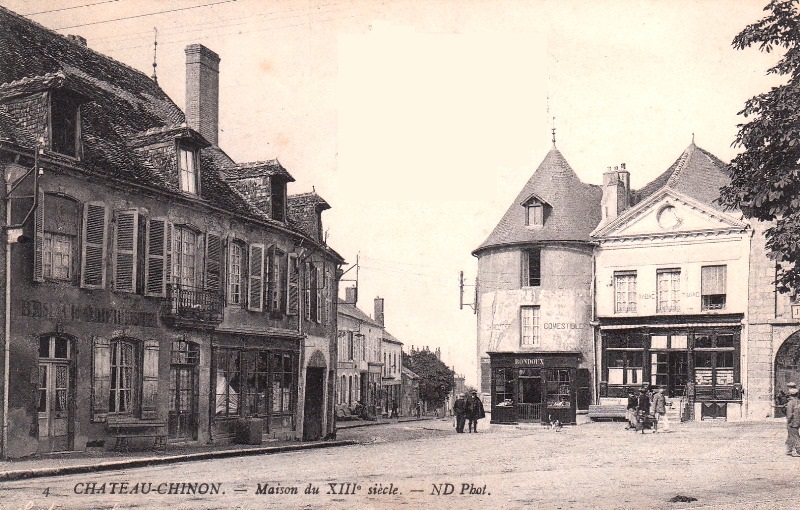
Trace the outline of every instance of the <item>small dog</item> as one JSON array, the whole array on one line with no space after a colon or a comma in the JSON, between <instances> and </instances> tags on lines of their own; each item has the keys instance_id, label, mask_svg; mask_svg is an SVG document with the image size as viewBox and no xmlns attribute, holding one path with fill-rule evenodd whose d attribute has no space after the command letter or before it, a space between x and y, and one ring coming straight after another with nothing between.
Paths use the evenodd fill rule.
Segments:
<instances>
[{"instance_id":1,"label":"small dog","mask_svg":"<svg viewBox=\"0 0 800 510\"><path fill-rule=\"evenodd\" d=\"M561 431L562 425L560 421L561 420L555 419L551 416L553 415L548 415L549 425L549 426L551 430L555 430L557 432Z\"/></svg>"}]
</instances>

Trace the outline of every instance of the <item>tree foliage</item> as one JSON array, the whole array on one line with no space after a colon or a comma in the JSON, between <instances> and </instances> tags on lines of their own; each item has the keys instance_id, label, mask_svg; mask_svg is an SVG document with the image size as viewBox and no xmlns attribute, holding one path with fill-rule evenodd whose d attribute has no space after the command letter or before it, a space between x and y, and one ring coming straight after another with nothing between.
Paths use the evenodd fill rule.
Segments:
<instances>
[{"instance_id":1,"label":"tree foliage","mask_svg":"<svg viewBox=\"0 0 800 510\"><path fill-rule=\"evenodd\" d=\"M444 403L454 384L454 373L430 350L412 350L409 355L404 356L404 365L419 376L419 398L437 407Z\"/></svg>"},{"instance_id":2,"label":"tree foliage","mask_svg":"<svg viewBox=\"0 0 800 510\"><path fill-rule=\"evenodd\" d=\"M740 125L734 146L745 149L729 164L731 183L721 189L720 203L729 208L738 208L749 218L774 222L766 231L766 247L770 257L778 261L777 287L780 292L794 292L800 288L800 163L800 14L798 10L798 0L773 0L763 9L767 13L764 18L744 28L732 41L733 47L740 50L754 46L763 52L783 52L781 59L766 73L787 78L786 82L748 100L740 113L748 121Z\"/></svg>"}]
</instances>

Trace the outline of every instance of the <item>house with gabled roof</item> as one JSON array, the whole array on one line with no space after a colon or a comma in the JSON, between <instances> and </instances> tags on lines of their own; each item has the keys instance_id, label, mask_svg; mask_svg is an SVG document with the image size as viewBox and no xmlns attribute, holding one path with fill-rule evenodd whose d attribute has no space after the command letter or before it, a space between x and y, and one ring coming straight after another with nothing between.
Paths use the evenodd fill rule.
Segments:
<instances>
[{"instance_id":1,"label":"house with gabled roof","mask_svg":"<svg viewBox=\"0 0 800 510\"><path fill-rule=\"evenodd\" d=\"M563 423L575 423L577 410L587 408L591 402L595 359L592 320L593 241L590 234L600 221L601 187L581 182L555 144L551 149L487 239L472 253L478 260L476 304L480 392L491 393L492 423L511 423L523 421L543 422L557 419Z\"/></svg>"},{"instance_id":2,"label":"house with gabled roof","mask_svg":"<svg viewBox=\"0 0 800 510\"><path fill-rule=\"evenodd\" d=\"M729 180L724 163L692 142L669 169L633 195L631 207L610 211L591 235L599 243L595 253L599 367L599 404L609 403L645 386L662 388L677 417L740 419L743 415L743 388L746 384L744 340L746 336L748 308L748 283L752 230L739 211L725 211L717 202L719 191ZM628 192L623 185L619 192Z\"/></svg>"},{"instance_id":3,"label":"house with gabled roof","mask_svg":"<svg viewBox=\"0 0 800 510\"><path fill-rule=\"evenodd\" d=\"M5 182L2 215L5 238L2 251L4 318L2 378L2 457L17 457L54 451L145 447L285 439L317 439L334 434L337 287L342 257L325 243L320 215L329 205L315 193L288 196L287 185L295 179L275 160L237 164L218 146L219 56L201 44L186 47L187 102L185 115L151 77L89 48L81 37L64 37L0 6L0 164Z\"/></svg>"}]
</instances>

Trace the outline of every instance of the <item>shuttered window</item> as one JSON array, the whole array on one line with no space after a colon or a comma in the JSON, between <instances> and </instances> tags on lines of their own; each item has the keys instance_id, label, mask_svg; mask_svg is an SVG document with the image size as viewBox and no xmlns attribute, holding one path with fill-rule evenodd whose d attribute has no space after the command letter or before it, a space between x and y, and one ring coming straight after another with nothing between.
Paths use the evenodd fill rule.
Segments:
<instances>
[{"instance_id":1,"label":"shuttered window","mask_svg":"<svg viewBox=\"0 0 800 510\"><path fill-rule=\"evenodd\" d=\"M249 252L249 267L248 290L248 309L254 311L263 311L263 285L264 263L264 244L251 244Z\"/></svg>"},{"instance_id":2,"label":"shuttered window","mask_svg":"<svg viewBox=\"0 0 800 510\"><path fill-rule=\"evenodd\" d=\"M724 264L715 266L703 266L701 269L701 285L702 309L707 310L724 309L726 304L727 268Z\"/></svg>"},{"instance_id":3,"label":"shuttered window","mask_svg":"<svg viewBox=\"0 0 800 510\"><path fill-rule=\"evenodd\" d=\"M299 277L298 258L296 254L289 254L288 259L287 293L287 315L297 315L299 306Z\"/></svg>"},{"instance_id":4,"label":"shuttered window","mask_svg":"<svg viewBox=\"0 0 800 510\"><path fill-rule=\"evenodd\" d=\"M326 282L324 280L324 263L323 266L316 269L316 303L317 307L316 320L318 322L324 322L324 312L325 302L324 295Z\"/></svg>"},{"instance_id":5,"label":"shuttered window","mask_svg":"<svg viewBox=\"0 0 800 510\"><path fill-rule=\"evenodd\" d=\"M34 228L35 234L34 245L33 268L33 280L40 282L44 281L43 268L43 252L44 220L45 196L43 192L39 190L38 197L38 204L34 214Z\"/></svg>"},{"instance_id":6,"label":"shuttered window","mask_svg":"<svg viewBox=\"0 0 800 510\"><path fill-rule=\"evenodd\" d=\"M221 237L210 233L206 235L206 266L205 285L207 290L218 291L221 289L220 282L221 278L222 248Z\"/></svg>"},{"instance_id":7,"label":"shuttered window","mask_svg":"<svg viewBox=\"0 0 800 510\"><path fill-rule=\"evenodd\" d=\"M110 343L108 339L99 337L93 337L93 374L92 397L92 417L93 421L105 421L107 415L109 411L111 370L111 356Z\"/></svg>"},{"instance_id":8,"label":"shuttered window","mask_svg":"<svg viewBox=\"0 0 800 510\"><path fill-rule=\"evenodd\" d=\"M145 288L145 295L165 297L165 286L170 276L171 258L171 224L163 219L150 219L148 223L147 236L147 256L145 261L147 280Z\"/></svg>"},{"instance_id":9,"label":"shuttered window","mask_svg":"<svg viewBox=\"0 0 800 510\"><path fill-rule=\"evenodd\" d=\"M94 336L93 341L92 421L105 421L109 414L137 416L143 419L157 419L159 343L155 340L147 340L143 342L130 338L122 338L108 339Z\"/></svg>"},{"instance_id":10,"label":"shuttered window","mask_svg":"<svg viewBox=\"0 0 800 510\"><path fill-rule=\"evenodd\" d=\"M139 230L138 225L139 219L138 212L134 210L128 211L117 211L115 221L116 227L114 241L114 287L116 291L136 292L137 265L138 235Z\"/></svg>"},{"instance_id":11,"label":"shuttered window","mask_svg":"<svg viewBox=\"0 0 800 510\"><path fill-rule=\"evenodd\" d=\"M101 203L86 203L84 209L84 214L82 244L82 263L81 286L87 288L102 288L105 284L106 235L106 206Z\"/></svg>"},{"instance_id":12,"label":"shuttered window","mask_svg":"<svg viewBox=\"0 0 800 510\"><path fill-rule=\"evenodd\" d=\"M144 343L144 350L142 358L142 386L141 419L153 419L157 418L158 389L159 375L158 367L159 357L159 343L155 340L146 340Z\"/></svg>"},{"instance_id":13,"label":"shuttered window","mask_svg":"<svg viewBox=\"0 0 800 510\"><path fill-rule=\"evenodd\" d=\"M317 322L318 320L318 272L316 265L310 262L307 267L308 283L308 294L307 292L308 300L307 305L308 313L307 317L310 321Z\"/></svg>"}]
</instances>

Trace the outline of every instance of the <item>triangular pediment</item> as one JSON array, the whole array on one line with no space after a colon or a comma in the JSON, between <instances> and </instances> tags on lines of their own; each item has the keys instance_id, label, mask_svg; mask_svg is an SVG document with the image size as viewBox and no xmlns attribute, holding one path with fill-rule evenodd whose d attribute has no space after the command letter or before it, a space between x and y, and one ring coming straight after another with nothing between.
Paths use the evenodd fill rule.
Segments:
<instances>
[{"instance_id":1,"label":"triangular pediment","mask_svg":"<svg viewBox=\"0 0 800 510\"><path fill-rule=\"evenodd\" d=\"M702 232L725 231L749 227L736 213L725 213L668 188L664 189L628 210L614 220L597 228L591 235L596 238L617 237L647 237L667 235L676 235Z\"/></svg>"}]
</instances>

